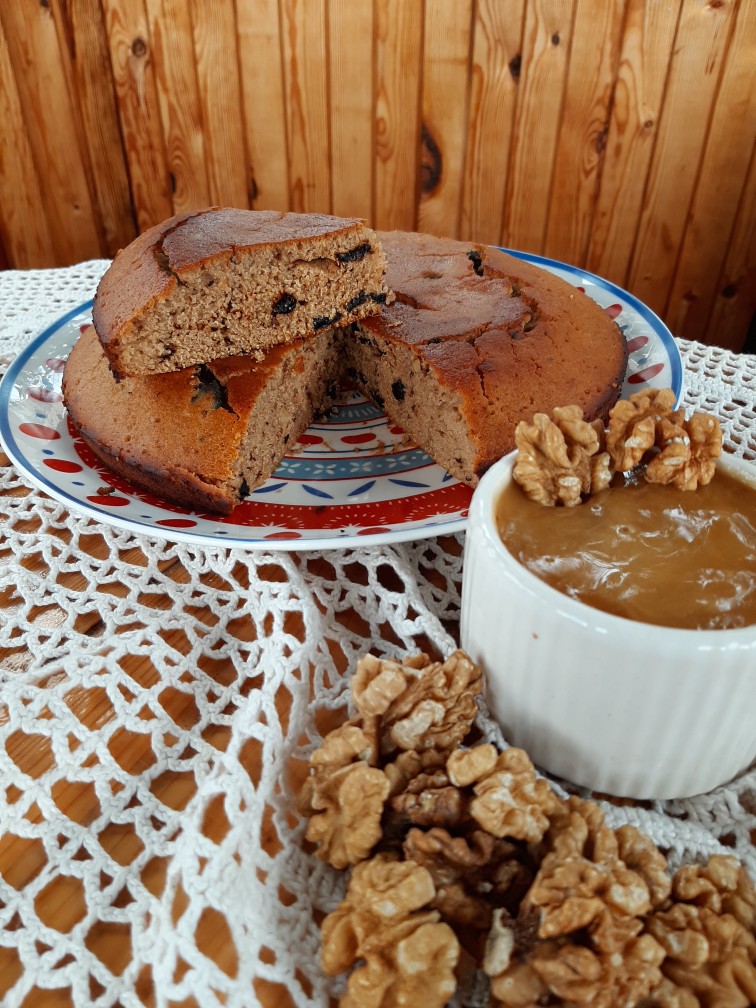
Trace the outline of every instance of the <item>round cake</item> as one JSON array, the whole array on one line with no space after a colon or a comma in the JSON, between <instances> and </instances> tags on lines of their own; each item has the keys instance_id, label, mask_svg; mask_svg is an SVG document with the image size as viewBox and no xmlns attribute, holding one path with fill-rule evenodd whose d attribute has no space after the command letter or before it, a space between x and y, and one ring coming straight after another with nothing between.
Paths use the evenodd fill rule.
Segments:
<instances>
[{"instance_id":1,"label":"round cake","mask_svg":"<svg viewBox=\"0 0 756 1008\"><path fill-rule=\"evenodd\" d=\"M488 466L513 449L516 423L563 405L578 404L587 420L605 419L620 393L627 363L626 340L616 324L589 296L552 274L494 248L410 233L395 232L378 235L386 260L386 284L396 297L392 304L374 305L378 312L345 326L325 328L296 341L275 345L256 356L236 356L200 363L176 372L118 380L94 330L88 330L73 349L65 368L63 390L71 421L101 461L128 480L174 502L206 511L230 512L245 494L265 481L317 412L328 409L345 374L425 451L454 476L473 487ZM211 298L208 311L215 318L216 302Z\"/></svg>"}]
</instances>

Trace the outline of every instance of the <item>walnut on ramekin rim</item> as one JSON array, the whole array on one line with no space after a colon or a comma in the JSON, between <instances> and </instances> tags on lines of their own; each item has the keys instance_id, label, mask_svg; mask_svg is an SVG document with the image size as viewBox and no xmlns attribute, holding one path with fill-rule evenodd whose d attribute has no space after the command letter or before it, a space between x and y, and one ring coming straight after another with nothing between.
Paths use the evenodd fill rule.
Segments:
<instances>
[{"instance_id":1,"label":"walnut on ramekin rim","mask_svg":"<svg viewBox=\"0 0 756 1008\"><path fill-rule=\"evenodd\" d=\"M722 430L718 419L711 414L695 413L687 419L682 409L674 410L675 396L671 389L651 389L637 392L612 406L606 432L600 420L585 421L578 406L556 407L551 415L536 413L531 423L520 421L515 432L517 455L512 476L530 499L545 505L577 506L592 494L606 488L616 472L627 472L643 464L646 482L673 486L682 490L692 490L711 481L722 449Z\"/></svg>"},{"instance_id":2,"label":"walnut on ramekin rim","mask_svg":"<svg viewBox=\"0 0 756 1008\"><path fill-rule=\"evenodd\" d=\"M513 476L532 500L548 505L559 503L574 507L587 495L606 487L610 481L609 457L604 450L603 426L599 420L589 424L583 420L582 410L577 406L567 406L554 409L551 417L541 413L536 413L531 424L521 421L516 427L515 442L518 453Z\"/></svg>"},{"instance_id":3,"label":"walnut on ramekin rim","mask_svg":"<svg viewBox=\"0 0 756 1008\"><path fill-rule=\"evenodd\" d=\"M356 716L329 734L310 759L310 774L298 804L310 818L306 837L316 845L318 856L338 867L352 866L346 898L323 922L322 964L328 976L350 971L340 1008L395 1008L412 1004L442 1008L453 996L461 971L471 963L490 977L490 1008L533 1008L547 1005L581 1008L746 1008L756 1001L756 890L745 870L733 857L713 856L703 865L684 865L671 877L664 855L649 838L631 825L610 829L598 804L575 797L561 799L536 772L524 750L468 742L481 674L465 654L457 650L443 663L419 656L399 662L362 658L354 677ZM396 738L396 724L415 726ZM452 728L457 715L465 728Z\"/></svg>"}]
</instances>

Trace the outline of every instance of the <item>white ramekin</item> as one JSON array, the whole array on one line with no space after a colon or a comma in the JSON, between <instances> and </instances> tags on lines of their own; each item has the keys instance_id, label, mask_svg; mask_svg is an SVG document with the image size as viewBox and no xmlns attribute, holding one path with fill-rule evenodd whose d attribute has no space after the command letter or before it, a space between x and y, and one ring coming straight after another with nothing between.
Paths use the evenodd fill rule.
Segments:
<instances>
[{"instance_id":1,"label":"white ramekin","mask_svg":"<svg viewBox=\"0 0 756 1008\"><path fill-rule=\"evenodd\" d=\"M600 792L643 799L683 797L705 792L731 779L756 759L756 626L730 630L684 630L641 623L599 611L552 588L518 563L503 545L496 528L495 511L498 498L511 478L514 452L496 463L483 477L473 496L466 535L462 594L461 645L485 673L488 705L509 742L525 749L536 764L548 772ZM756 489L756 469L730 455L719 463Z\"/></svg>"}]
</instances>

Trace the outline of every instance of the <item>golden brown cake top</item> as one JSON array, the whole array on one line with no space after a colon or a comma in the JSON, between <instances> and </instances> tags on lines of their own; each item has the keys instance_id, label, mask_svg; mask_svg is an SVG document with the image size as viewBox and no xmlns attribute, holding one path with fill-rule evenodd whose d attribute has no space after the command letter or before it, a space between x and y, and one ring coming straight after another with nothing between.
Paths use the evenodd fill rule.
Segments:
<instances>
[{"instance_id":1,"label":"golden brown cake top","mask_svg":"<svg viewBox=\"0 0 756 1008\"><path fill-rule=\"evenodd\" d=\"M448 385L467 391L504 379L512 386L526 387L546 377L557 384L577 381L588 387L600 380L601 387L622 381L627 357L625 339L617 326L592 298L548 271L492 247L412 233L392 232L378 234L387 257L386 282L396 294L394 303L382 309L381 314L361 321L360 326L412 348Z\"/></svg>"}]
</instances>

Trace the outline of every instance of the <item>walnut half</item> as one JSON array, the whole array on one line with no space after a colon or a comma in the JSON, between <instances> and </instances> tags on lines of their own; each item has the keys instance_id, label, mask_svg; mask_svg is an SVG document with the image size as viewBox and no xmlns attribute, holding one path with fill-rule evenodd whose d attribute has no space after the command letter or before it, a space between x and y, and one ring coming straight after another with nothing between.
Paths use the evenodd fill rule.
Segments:
<instances>
[{"instance_id":1,"label":"walnut half","mask_svg":"<svg viewBox=\"0 0 756 1008\"><path fill-rule=\"evenodd\" d=\"M558 805L558 799L546 780L539 777L525 751L513 747L492 758L492 746L486 745L457 752L451 756L446 766L452 782L464 781L472 784L475 796L470 804L470 814L482 828L495 837L539 842L549 826L549 818Z\"/></svg>"},{"instance_id":2,"label":"walnut half","mask_svg":"<svg viewBox=\"0 0 756 1008\"><path fill-rule=\"evenodd\" d=\"M608 455L603 452L603 426L601 421L585 422L580 407L574 405L554 408L551 417L543 413L534 414L532 423L520 422L515 429L515 441L518 453L512 476L531 500L548 506L559 504L574 506L580 504L585 496L608 486L611 479Z\"/></svg>"},{"instance_id":3,"label":"walnut half","mask_svg":"<svg viewBox=\"0 0 756 1008\"><path fill-rule=\"evenodd\" d=\"M310 775L305 782L299 802L301 808L310 815L305 838L317 845L317 855L339 869L368 857L381 835L381 816L391 785L383 771L373 765L377 754L377 740L356 723L348 722L327 736L321 747L312 754L310 761Z\"/></svg>"},{"instance_id":4,"label":"walnut half","mask_svg":"<svg viewBox=\"0 0 756 1008\"><path fill-rule=\"evenodd\" d=\"M340 1008L393 1008L400 1005L423 1005L429 1008L443 1008L456 990L455 968L459 957L459 944L452 928L440 920L438 911L426 909L435 895L432 878L427 869L410 860L398 861L387 855L379 855L354 867L345 900L323 922L322 966L327 975L335 975L349 969L361 959L361 963L349 976L346 993L340 1000Z\"/></svg>"}]
</instances>

